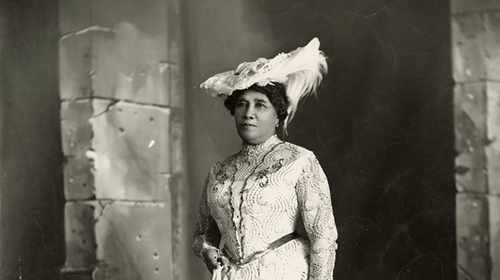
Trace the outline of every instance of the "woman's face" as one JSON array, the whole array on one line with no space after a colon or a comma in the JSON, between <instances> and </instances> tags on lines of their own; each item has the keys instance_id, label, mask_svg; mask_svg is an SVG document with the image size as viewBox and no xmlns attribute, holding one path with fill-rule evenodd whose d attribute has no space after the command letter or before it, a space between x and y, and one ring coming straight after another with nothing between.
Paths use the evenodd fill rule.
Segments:
<instances>
[{"instance_id":1,"label":"woman's face","mask_svg":"<svg viewBox=\"0 0 500 280\"><path fill-rule=\"evenodd\" d=\"M239 136L245 142L249 144L258 144L262 143L275 134L276 126L279 122L276 110L266 95L260 92L253 90L247 90L237 99L234 114L235 122Z\"/></svg>"}]
</instances>

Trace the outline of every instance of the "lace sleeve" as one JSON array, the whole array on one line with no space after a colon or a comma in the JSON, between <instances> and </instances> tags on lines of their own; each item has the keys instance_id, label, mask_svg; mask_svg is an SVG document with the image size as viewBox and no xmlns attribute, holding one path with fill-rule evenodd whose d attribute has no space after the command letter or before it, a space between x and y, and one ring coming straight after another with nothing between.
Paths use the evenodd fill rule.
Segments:
<instances>
[{"instance_id":1,"label":"lace sleeve","mask_svg":"<svg viewBox=\"0 0 500 280\"><path fill-rule=\"evenodd\" d=\"M332 280L337 246L336 240L338 235L334 219L329 187L326 176L315 156L313 154L306 164L299 179L296 190L300 209L306 230L311 243L309 276L308 280Z\"/></svg>"},{"instance_id":2,"label":"lace sleeve","mask_svg":"<svg viewBox=\"0 0 500 280\"><path fill-rule=\"evenodd\" d=\"M199 220L195 228L192 244L192 248L195 254L203 260L203 254L205 250L212 249L217 249L221 239L221 236L217 225L214 219L211 217L207 200L207 190L209 186L213 183L213 173L212 170L206 178L199 205Z\"/></svg>"}]
</instances>

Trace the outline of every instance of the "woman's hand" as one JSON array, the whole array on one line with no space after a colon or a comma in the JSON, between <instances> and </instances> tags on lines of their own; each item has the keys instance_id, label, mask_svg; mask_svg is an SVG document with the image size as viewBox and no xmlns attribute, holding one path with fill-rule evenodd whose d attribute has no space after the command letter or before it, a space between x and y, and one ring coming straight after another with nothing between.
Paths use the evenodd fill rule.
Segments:
<instances>
[{"instance_id":1,"label":"woman's hand","mask_svg":"<svg viewBox=\"0 0 500 280\"><path fill-rule=\"evenodd\" d=\"M227 273L229 269L229 260L225 257L220 255L218 250L213 249L209 249L204 252L204 258L203 258L208 270L212 273L214 269L218 268L220 265L223 269L222 270L223 273Z\"/></svg>"},{"instance_id":2,"label":"woman's hand","mask_svg":"<svg viewBox=\"0 0 500 280\"><path fill-rule=\"evenodd\" d=\"M212 271L218 267L218 263L217 258L218 260L219 255L218 251L214 249L209 249L204 252L203 259L206 265L208 270L212 273Z\"/></svg>"}]
</instances>

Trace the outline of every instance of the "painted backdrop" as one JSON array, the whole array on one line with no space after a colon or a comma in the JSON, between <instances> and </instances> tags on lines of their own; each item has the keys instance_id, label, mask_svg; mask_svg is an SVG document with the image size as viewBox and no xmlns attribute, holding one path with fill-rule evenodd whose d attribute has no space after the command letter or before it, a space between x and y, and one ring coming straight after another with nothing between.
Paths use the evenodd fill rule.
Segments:
<instances>
[{"instance_id":1,"label":"painted backdrop","mask_svg":"<svg viewBox=\"0 0 500 280\"><path fill-rule=\"evenodd\" d=\"M191 225L195 224L197 205L205 176L214 162L238 151L241 145L234 128L233 121L220 100L213 99L199 89L199 84L213 74L235 68L241 61L251 61L259 57L270 57L306 44L312 37L318 37L329 62L330 70L317 98L310 98L301 105L285 139L314 151L328 176L339 233L335 279L455 279L454 164L449 15L448 1L353 1L349 0L327 1L244 1L190 1L187 7L187 52L188 147L191 196ZM195 260L192 279L199 279L206 269L200 260Z\"/></svg>"}]
</instances>

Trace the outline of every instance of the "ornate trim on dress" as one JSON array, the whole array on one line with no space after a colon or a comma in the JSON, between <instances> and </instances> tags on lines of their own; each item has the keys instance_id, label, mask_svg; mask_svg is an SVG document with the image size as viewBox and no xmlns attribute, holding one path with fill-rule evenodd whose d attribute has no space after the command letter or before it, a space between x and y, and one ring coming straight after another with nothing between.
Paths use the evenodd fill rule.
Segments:
<instances>
[{"instance_id":1,"label":"ornate trim on dress","mask_svg":"<svg viewBox=\"0 0 500 280\"><path fill-rule=\"evenodd\" d=\"M245 156L257 155L263 152L268 150L268 149L276 144L283 142L283 141L278 138L276 134L274 134L265 141L262 143L255 145L253 145L245 143L242 144L242 149L240 153L241 154Z\"/></svg>"}]
</instances>

